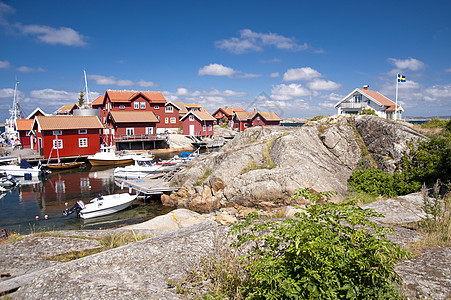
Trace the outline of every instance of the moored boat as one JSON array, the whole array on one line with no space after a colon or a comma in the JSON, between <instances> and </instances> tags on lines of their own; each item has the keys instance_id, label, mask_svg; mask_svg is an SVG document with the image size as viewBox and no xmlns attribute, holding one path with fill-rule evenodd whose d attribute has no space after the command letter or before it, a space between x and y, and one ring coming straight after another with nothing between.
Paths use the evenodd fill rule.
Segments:
<instances>
[{"instance_id":1,"label":"moored boat","mask_svg":"<svg viewBox=\"0 0 451 300\"><path fill-rule=\"evenodd\" d=\"M43 165L47 168L53 170L58 170L76 168L80 167L85 163L81 162L68 162L64 163L60 162L61 163L54 163Z\"/></svg>"},{"instance_id":2,"label":"moored boat","mask_svg":"<svg viewBox=\"0 0 451 300\"><path fill-rule=\"evenodd\" d=\"M121 155L116 153L115 146L110 146L102 145L99 152L95 154L87 157L89 162L92 166L113 166L120 165L129 164L133 163L133 156L129 155Z\"/></svg>"},{"instance_id":3,"label":"moored boat","mask_svg":"<svg viewBox=\"0 0 451 300\"><path fill-rule=\"evenodd\" d=\"M40 166L38 166L32 167L26 160L22 160L18 165L14 164L6 165L0 165L0 173L5 173L6 175L10 175L18 177L28 177L26 176L37 177L43 174Z\"/></svg>"},{"instance_id":4,"label":"moored boat","mask_svg":"<svg viewBox=\"0 0 451 300\"><path fill-rule=\"evenodd\" d=\"M171 165L162 164L158 164L152 161L153 158L140 157L138 156L134 158L135 163L134 165L126 166L115 168L114 173L115 177L139 179L139 178L143 178L149 175L163 172Z\"/></svg>"},{"instance_id":5,"label":"moored boat","mask_svg":"<svg viewBox=\"0 0 451 300\"><path fill-rule=\"evenodd\" d=\"M132 202L136 199L137 195L131 195L128 193L123 193L121 194L115 194L104 196L103 197L100 193L98 197L92 199L89 204L84 204L81 200L76 202L74 206L70 209L67 209L62 213L67 216L73 213L77 213L80 218L85 219L93 218L107 215L118 212L127 208L131 206Z\"/></svg>"}]
</instances>

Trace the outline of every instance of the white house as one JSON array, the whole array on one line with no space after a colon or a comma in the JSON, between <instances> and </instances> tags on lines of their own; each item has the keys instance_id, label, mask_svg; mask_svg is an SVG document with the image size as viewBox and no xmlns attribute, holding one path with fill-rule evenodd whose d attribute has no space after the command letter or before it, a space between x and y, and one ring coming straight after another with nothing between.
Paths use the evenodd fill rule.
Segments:
<instances>
[{"instance_id":1,"label":"white house","mask_svg":"<svg viewBox=\"0 0 451 300\"><path fill-rule=\"evenodd\" d=\"M369 90L369 86L365 85L363 89L359 89L357 88L345 97L334 106L338 110L338 114L358 114L364 109L373 109L378 116L387 119L394 120L395 114L395 108L396 104L392 101L383 95L378 92ZM399 120L402 116L403 109L398 103L397 111L397 115L396 119Z\"/></svg>"}]
</instances>

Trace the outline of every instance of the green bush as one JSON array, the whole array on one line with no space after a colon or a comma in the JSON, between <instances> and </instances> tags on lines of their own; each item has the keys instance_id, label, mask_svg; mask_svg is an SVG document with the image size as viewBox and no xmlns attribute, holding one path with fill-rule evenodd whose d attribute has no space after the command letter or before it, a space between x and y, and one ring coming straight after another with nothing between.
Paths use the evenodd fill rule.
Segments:
<instances>
[{"instance_id":1,"label":"green bush","mask_svg":"<svg viewBox=\"0 0 451 300\"><path fill-rule=\"evenodd\" d=\"M390 241L385 236L393 231L386 227L380 227L369 219L383 216L371 210L366 210L348 205L328 203L324 205L314 205L306 209L306 213L296 214L296 218L280 221L260 222L256 214L249 214L246 220L231 225L231 234L237 234L236 248L249 243L254 246L249 254L242 258L247 264L248 277L241 289L243 296L248 299L399 299L400 295L394 284L402 282L394 269L395 264L402 259L408 257L408 253Z\"/></svg>"},{"instance_id":2,"label":"green bush","mask_svg":"<svg viewBox=\"0 0 451 300\"><path fill-rule=\"evenodd\" d=\"M362 109L360 112L360 115L372 115L377 116L377 115L374 109L368 108L364 108L366 109Z\"/></svg>"},{"instance_id":3,"label":"green bush","mask_svg":"<svg viewBox=\"0 0 451 300\"><path fill-rule=\"evenodd\" d=\"M436 117L438 118L433 118L429 121L425 123L421 124L421 127L426 128L445 128L451 126L451 120L440 120L440 118Z\"/></svg>"}]
</instances>

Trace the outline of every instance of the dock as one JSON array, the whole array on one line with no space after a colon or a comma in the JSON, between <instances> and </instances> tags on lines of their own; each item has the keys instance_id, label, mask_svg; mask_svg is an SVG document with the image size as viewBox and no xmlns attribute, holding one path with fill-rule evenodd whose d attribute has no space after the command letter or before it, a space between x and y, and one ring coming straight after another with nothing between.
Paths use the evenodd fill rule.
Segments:
<instances>
[{"instance_id":1,"label":"dock","mask_svg":"<svg viewBox=\"0 0 451 300\"><path fill-rule=\"evenodd\" d=\"M137 179L131 179L115 178L115 183L122 188L127 188L132 189L142 194L146 195L160 195L166 192L178 191L181 187L174 187L170 186L170 182L168 181L165 173L158 174L147 176L143 178Z\"/></svg>"}]
</instances>

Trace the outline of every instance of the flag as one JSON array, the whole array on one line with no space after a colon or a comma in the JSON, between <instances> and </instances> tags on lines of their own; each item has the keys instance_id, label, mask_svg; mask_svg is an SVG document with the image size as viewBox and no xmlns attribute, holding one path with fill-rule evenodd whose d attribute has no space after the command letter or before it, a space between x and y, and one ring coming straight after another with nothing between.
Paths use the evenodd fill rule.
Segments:
<instances>
[{"instance_id":1,"label":"flag","mask_svg":"<svg viewBox=\"0 0 451 300\"><path fill-rule=\"evenodd\" d=\"M403 75L397 74L397 81L400 82L406 82L406 80L405 75Z\"/></svg>"}]
</instances>

